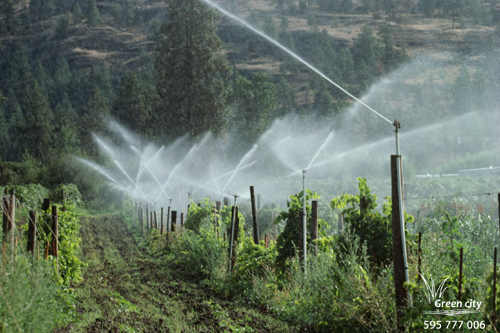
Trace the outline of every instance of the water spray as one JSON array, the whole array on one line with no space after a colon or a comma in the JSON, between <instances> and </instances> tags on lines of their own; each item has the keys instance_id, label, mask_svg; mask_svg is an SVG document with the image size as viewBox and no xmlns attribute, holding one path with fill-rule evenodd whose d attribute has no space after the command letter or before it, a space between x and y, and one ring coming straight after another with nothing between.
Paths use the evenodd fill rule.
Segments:
<instances>
[{"instance_id":1,"label":"water spray","mask_svg":"<svg viewBox=\"0 0 500 333\"><path fill-rule=\"evenodd\" d=\"M232 267L231 268L232 252L234 235L234 228L236 217L237 212L236 209L236 201L238 196L235 193L234 195L234 199L233 214L231 231L230 244L229 264L229 273L231 273Z\"/></svg>"},{"instance_id":2,"label":"water spray","mask_svg":"<svg viewBox=\"0 0 500 333\"><path fill-rule=\"evenodd\" d=\"M214 3L209 0L202 0L207 4L221 12L225 15L238 22L246 27L255 33L259 35L268 41L274 44L281 49L306 66L319 75L353 99L386 121L391 124L391 121L385 117L353 95L329 78L324 74L313 66L300 57L292 51L277 41L262 32L258 30L248 23L240 18L237 17L224 9L218 5Z\"/></svg>"}]
</instances>

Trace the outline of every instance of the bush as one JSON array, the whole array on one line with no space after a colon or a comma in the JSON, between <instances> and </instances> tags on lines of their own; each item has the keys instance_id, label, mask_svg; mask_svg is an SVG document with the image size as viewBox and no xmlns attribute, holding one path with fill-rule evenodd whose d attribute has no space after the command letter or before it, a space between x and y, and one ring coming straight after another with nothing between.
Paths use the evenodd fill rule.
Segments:
<instances>
[{"instance_id":1,"label":"bush","mask_svg":"<svg viewBox=\"0 0 500 333\"><path fill-rule=\"evenodd\" d=\"M64 287L56 284L53 279L55 275L50 262L43 260L34 260L31 254L26 254L20 244L16 250L17 255L16 259L12 261L13 255L9 245L0 273L0 331L7 333L14 332L50 332L58 323L64 324L75 314L71 304L71 298L68 294L63 292Z\"/></svg>"},{"instance_id":2,"label":"bush","mask_svg":"<svg viewBox=\"0 0 500 333\"><path fill-rule=\"evenodd\" d=\"M38 184L30 184L22 186L18 185L11 185L0 187L0 193L4 194L5 188L10 193L11 189L15 189L16 200L29 208L33 210L38 210L43 202L43 199L49 197L49 190L46 188Z\"/></svg>"}]
</instances>

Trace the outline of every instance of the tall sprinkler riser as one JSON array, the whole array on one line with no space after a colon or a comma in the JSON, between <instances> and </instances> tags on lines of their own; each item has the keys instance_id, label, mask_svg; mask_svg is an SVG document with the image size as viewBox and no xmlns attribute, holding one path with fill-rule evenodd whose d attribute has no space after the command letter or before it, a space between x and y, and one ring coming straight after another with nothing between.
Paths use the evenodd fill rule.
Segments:
<instances>
[{"instance_id":1,"label":"tall sprinkler riser","mask_svg":"<svg viewBox=\"0 0 500 333\"><path fill-rule=\"evenodd\" d=\"M306 195L305 176L306 171L307 173L307 168L302 171L303 175L303 219L302 223L303 231L303 257L304 273L307 274L307 266L306 268L307 260L307 236L306 223L307 219L306 208Z\"/></svg>"},{"instance_id":2,"label":"tall sprinkler riser","mask_svg":"<svg viewBox=\"0 0 500 333\"><path fill-rule=\"evenodd\" d=\"M397 171L398 200L399 210L399 215L401 235L402 247L403 258L405 275L405 281L409 284L409 279L407 257L406 249L405 230L405 225L404 214L402 193L401 180L401 157L400 153L399 136L399 132L401 128L401 123L397 118L393 124L395 128L396 153L397 159L396 163ZM408 299L411 305L411 296L408 292Z\"/></svg>"},{"instance_id":3,"label":"tall sprinkler riser","mask_svg":"<svg viewBox=\"0 0 500 333\"><path fill-rule=\"evenodd\" d=\"M229 272L230 274L232 269L231 265L233 244L234 234L234 228L236 217L237 212L236 211L236 201L238 196L235 193L234 197L234 201L232 222L231 231L230 243L229 266Z\"/></svg>"}]
</instances>

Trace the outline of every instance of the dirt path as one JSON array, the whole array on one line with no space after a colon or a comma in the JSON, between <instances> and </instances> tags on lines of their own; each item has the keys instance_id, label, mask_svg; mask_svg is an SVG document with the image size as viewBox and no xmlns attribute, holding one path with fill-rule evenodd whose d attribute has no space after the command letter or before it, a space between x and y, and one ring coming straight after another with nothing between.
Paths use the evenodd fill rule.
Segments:
<instances>
[{"instance_id":1,"label":"dirt path","mask_svg":"<svg viewBox=\"0 0 500 333\"><path fill-rule=\"evenodd\" d=\"M213 293L183 279L173 277L164 259L155 258L146 251L143 244L138 244L137 240L142 240L134 229L128 230L124 223L117 216L83 217L81 231L83 259L88 265L84 270L82 283L76 286L77 292L76 310L80 315L80 320L61 331L84 332L269 332L298 332L299 330L254 309L249 309L220 298Z\"/></svg>"}]
</instances>

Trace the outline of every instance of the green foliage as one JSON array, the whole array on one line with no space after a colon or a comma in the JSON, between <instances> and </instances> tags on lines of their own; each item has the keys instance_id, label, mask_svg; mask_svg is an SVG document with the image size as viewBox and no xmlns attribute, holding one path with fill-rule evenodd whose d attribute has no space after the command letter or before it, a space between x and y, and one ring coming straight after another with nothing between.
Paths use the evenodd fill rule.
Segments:
<instances>
[{"instance_id":1,"label":"green foliage","mask_svg":"<svg viewBox=\"0 0 500 333\"><path fill-rule=\"evenodd\" d=\"M214 229L214 222L215 216L212 207L213 207L208 198L205 198L201 203L201 207L195 204L191 201L189 209L187 218L184 224L185 228L193 231L196 233L200 233L200 228L204 228L208 229L210 228Z\"/></svg>"},{"instance_id":2,"label":"green foliage","mask_svg":"<svg viewBox=\"0 0 500 333\"><path fill-rule=\"evenodd\" d=\"M277 91L276 87L270 80L269 76L263 73L259 73L258 75L249 80L241 76L237 77L233 85L233 93L231 97L232 102L237 111L235 117L241 125L239 132L244 143L254 142L266 129L272 119L273 113L277 105Z\"/></svg>"},{"instance_id":3,"label":"green foliage","mask_svg":"<svg viewBox=\"0 0 500 333\"><path fill-rule=\"evenodd\" d=\"M74 24L77 24L81 22L83 18L83 14L79 5L77 4L79 3L75 3L72 10L72 19Z\"/></svg>"},{"instance_id":4,"label":"green foliage","mask_svg":"<svg viewBox=\"0 0 500 333\"><path fill-rule=\"evenodd\" d=\"M0 276L0 328L4 333L17 332L48 332L55 328L57 322L61 320L68 312L62 292L63 288L54 283L53 278L55 274L49 262L44 260L33 260L31 254L25 253L25 248L16 248L17 255L14 261L10 246L7 246L7 252L4 258Z\"/></svg>"},{"instance_id":5,"label":"green foliage","mask_svg":"<svg viewBox=\"0 0 500 333\"><path fill-rule=\"evenodd\" d=\"M201 227L197 233L189 229L182 232L182 236L175 240L169 246L169 251L174 252L175 263L183 268L184 272L191 276L195 277L201 280L212 277L212 275L219 274L217 271L224 271L227 266L227 261L225 245L222 240L218 240L212 228Z\"/></svg>"},{"instance_id":6,"label":"green foliage","mask_svg":"<svg viewBox=\"0 0 500 333\"><path fill-rule=\"evenodd\" d=\"M141 79L135 72L128 71L121 77L117 92L117 96L115 105L113 110L113 114L121 123L125 125L142 139L143 138L149 139L153 137L155 126L154 127L155 109L158 102L158 96L155 88L152 82Z\"/></svg>"},{"instance_id":7,"label":"green foliage","mask_svg":"<svg viewBox=\"0 0 500 333\"><path fill-rule=\"evenodd\" d=\"M79 233L80 227L79 216L75 211L75 206L71 203L66 202L66 211L62 210L60 205L56 205L58 209L58 260L54 257L50 256L49 257L53 264L54 270L57 263L59 264L59 275L56 276L56 281L61 284L69 286L72 281L77 282L81 280L81 269L85 265L77 256L81 239ZM43 246L52 240L52 234L51 227L52 223L51 216L43 214L38 216L37 225L38 223L37 231L38 230L37 242ZM27 223L24 230L27 236L28 227Z\"/></svg>"},{"instance_id":8,"label":"green foliage","mask_svg":"<svg viewBox=\"0 0 500 333\"><path fill-rule=\"evenodd\" d=\"M47 97L36 81L29 89L26 96L27 105L26 114L26 121L25 130L28 135L26 135L26 143L28 151L36 158L41 161L46 161L49 156L50 143L52 138L52 131L53 113L49 105Z\"/></svg>"},{"instance_id":9,"label":"green foliage","mask_svg":"<svg viewBox=\"0 0 500 333\"><path fill-rule=\"evenodd\" d=\"M283 211L277 216L274 223L278 224L282 222L286 223L284 230L278 237L277 242L277 249L276 266L283 272L288 267L287 260L288 259L295 256L298 247L299 225L299 212L303 210L303 190L296 195L291 195L289 200L287 202L288 212ZM311 214L311 207L308 202L314 199L320 199L319 195L312 191L306 189L306 205L307 221L306 219L308 233L307 238L307 244L310 244L310 237L309 233L310 229ZM319 221L318 232L321 233L321 226L324 222L323 220Z\"/></svg>"},{"instance_id":10,"label":"green foliage","mask_svg":"<svg viewBox=\"0 0 500 333\"><path fill-rule=\"evenodd\" d=\"M70 20L69 14L65 14L60 17L57 22L57 25L55 31L55 37L62 40L68 37L70 32L69 24Z\"/></svg>"},{"instance_id":11,"label":"green foliage","mask_svg":"<svg viewBox=\"0 0 500 333\"><path fill-rule=\"evenodd\" d=\"M359 184L358 186L359 194L355 195L344 194L332 200L331 204L332 210L339 209L344 217L344 221L348 228L351 228L353 233L357 235L362 243L366 242L371 263L380 267L389 263L392 259L391 203L388 197L383 209L383 214L375 210L377 206L377 197L371 193L365 178L358 178ZM413 221L413 217L405 214L405 221L408 223ZM343 236L341 236L339 242L345 242Z\"/></svg>"},{"instance_id":12,"label":"green foliage","mask_svg":"<svg viewBox=\"0 0 500 333\"><path fill-rule=\"evenodd\" d=\"M53 190L53 195L51 196L55 202L64 204L69 203L72 205L77 206L81 203L82 196L78 188L75 184L60 184L57 188ZM64 200L62 196L62 192L63 190L66 198Z\"/></svg>"},{"instance_id":13,"label":"green foliage","mask_svg":"<svg viewBox=\"0 0 500 333\"><path fill-rule=\"evenodd\" d=\"M16 199L18 201L32 210L39 210L44 199L49 197L49 190L41 185L39 184L29 184L24 186L16 185L8 185L0 188L0 193L4 194L5 188L10 193L11 189L15 189Z\"/></svg>"},{"instance_id":14,"label":"green foliage","mask_svg":"<svg viewBox=\"0 0 500 333\"><path fill-rule=\"evenodd\" d=\"M222 42L215 33L214 19L216 15L212 9L197 0L168 0L167 4L169 9L167 14L168 20L162 26L159 33L162 37L155 62L155 66L158 72L157 89L161 100L162 118L158 120L162 125L162 131L174 137L188 133L193 136L208 130L220 132L225 124L225 101L230 92L228 80L231 74L231 68L225 57L220 54ZM165 124L169 124L169 128L164 128Z\"/></svg>"},{"instance_id":15,"label":"green foliage","mask_svg":"<svg viewBox=\"0 0 500 333\"><path fill-rule=\"evenodd\" d=\"M55 8L54 4L52 0L34 0L30 2L29 10L30 12L30 18L35 22L46 20L52 16L55 10Z\"/></svg>"},{"instance_id":16,"label":"green foliage","mask_svg":"<svg viewBox=\"0 0 500 333\"><path fill-rule=\"evenodd\" d=\"M96 0L88 0L87 3L87 11L86 15L87 23L88 25L93 27L98 25L100 23L101 19L100 13L98 8L97 7Z\"/></svg>"}]
</instances>

